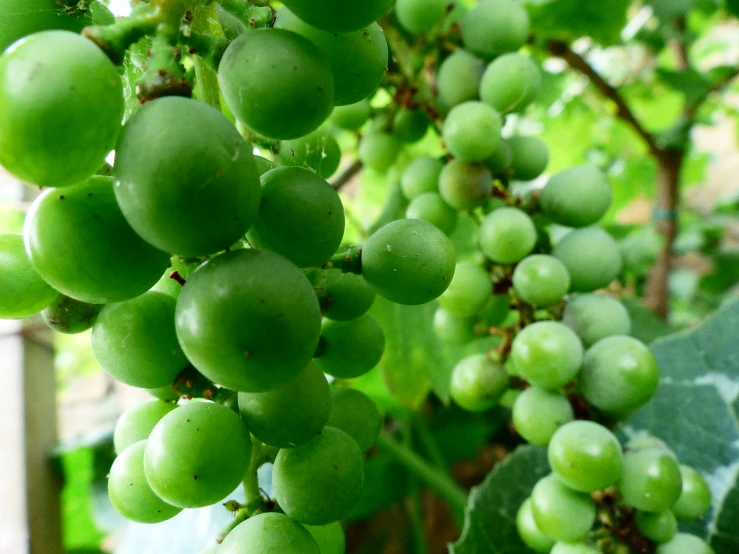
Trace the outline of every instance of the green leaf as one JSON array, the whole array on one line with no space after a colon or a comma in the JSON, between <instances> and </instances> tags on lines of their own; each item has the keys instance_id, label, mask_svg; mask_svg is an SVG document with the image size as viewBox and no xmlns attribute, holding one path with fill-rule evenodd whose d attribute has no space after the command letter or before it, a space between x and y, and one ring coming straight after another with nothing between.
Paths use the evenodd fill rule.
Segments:
<instances>
[{"instance_id":1,"label":"green leaf","mask_svg":"<svg viewBox=\"0 0 739 554\"><path fill-rule=\"evenodd\" d=\"M737 17L739 17L739 0L726 0L726 7L727 11Z\"/></svg>"},{"instance_id":2,"label":"green leaf","mask_svg":"<svg viewBox=\"0 0 739 554\"><path fill-rule=\"evenodd\" d=\"M654 11L654 15L659 19L665 21L671 21L671 20L684 15L691 10L696 2L696 0L648 0L647 4L651 5Z\"/></svg>"},{"instance_id":3,"label":"green leaf","mask_svg":"<svg viewBox=\"0 0 739 554\"><path fill-rule=\"evenodd\" d=\"M605 46L619 42L620 38L620 33L626 23L627 10L630 4L630 0L603 0L599 2L593 2L589 0L526 0L534 33L539 37L552 38L562 40L571 41L586 35Z\"/></svg>"},{"instance_id":4,"label":"green leaf","mask_svg":"<svg viewBox=\"0 0 739 554\"><path fill-rule=\"evenodd\" d=\"M529 495L536 482L550 472L545 448L530 445L520 447L496 466L481 485L472 489L469 498L464 527L460 539L450 547L451 554L527 554L531 552L523 543L519 537L515 522L516 514L520 506Z\"/></svg>"},{"instance_id":5,"label":"green leaf","mask_svg":"<svg viewBox=\"0 0 739 554\"><path fill-rule=\"evenodd\" d=\"M686 103L692 104L705 96L708 92L711 85L704 75L693 69L678 71L669 70L664 68L656 68L656 75L666 84L683 94L685 98Z\"/></svg>"},{"instance_id":6,"label":"green leaf","mask_svg":"<svg viewBox=\"0 0 739 554\"><path fill-rule=\"evenodd\" d=\"M621 300L629 313L632 323L632 327L630 335L648 345L659 338L670 334L673 330L671 327L647 308L636 298L625 298Z\"/></svg>"}]
</instances>

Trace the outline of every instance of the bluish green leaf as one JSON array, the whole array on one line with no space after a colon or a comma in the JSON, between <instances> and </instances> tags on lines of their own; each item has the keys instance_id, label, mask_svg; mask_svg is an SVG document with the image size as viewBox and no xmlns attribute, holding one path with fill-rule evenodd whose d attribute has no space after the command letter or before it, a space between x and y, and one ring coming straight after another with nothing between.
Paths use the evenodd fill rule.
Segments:
<instances>
[{"instance_id":1,"label":"bluish green leaf","mask_svg":"<svg viewBox=\"0 0 739 554\"><path fill-rule=\"evenodd\" d=\"M531 19L533 31L537 36L569 41L585 36L590 36L595 41L605 45L613 44L619 42L620 33L626 23L627 10L630 4L630 0L603 0L599 2L593 2L589 0L526 0Z\"/></svg>"}]
</instances>

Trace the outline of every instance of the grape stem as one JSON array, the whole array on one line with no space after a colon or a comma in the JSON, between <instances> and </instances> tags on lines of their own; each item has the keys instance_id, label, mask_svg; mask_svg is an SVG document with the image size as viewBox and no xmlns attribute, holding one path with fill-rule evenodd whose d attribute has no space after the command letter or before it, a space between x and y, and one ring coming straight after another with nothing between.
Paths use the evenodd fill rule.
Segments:
<instances>
[{"instance_id":1,"label":"grape stem","mask_svg":"<svg viewBox=\"0 0 739 554\"><path fill-rule=\"evenodd\" d=\"M185 398L203 398L217 403L224 404L232 399L236 393L230 389L219 387L198 372L192 365L188 365L177 378L172 386L173 390Z\"/></svg>"},{"instance_id":2,"label":"grape stem","mask_svg":"<svg viewBox=\"0 0 739 554\"><path fill-rule=\"evenodd\" d=\"M347 250L338 253L333 256L326 265L327 268L337 268L346 273L350 273L361 274L361 260L362 248L358 246L349 246Z\"/></svg>"},{"instance_id":3,"label":"grape stem","mask_svg":"<svg viewBox=\"0 0 739 554\"><path fill-rule=\"evenodd\" d=\"M409 481L410 495L407 508L411 522L412 541L414 554L428 554L423 516L418 479L417 475L411 475ZM407 424L403 431L403 443L406 448L412 448L413 439L412 426Z\"/></svg>"},{"instance_id":4,"label":"grape stem","mask_svg":"<svg viewBox=\"0 0 739 554\"><path fill-rule=\"evenodd\" d=\"M232 15L248 27L258 28L265 27L270 27L274 24L275 18L275 10L270 6L258 6L244 0L218 0L218 4L227 12Z\"/></svg>"}]
</instances>

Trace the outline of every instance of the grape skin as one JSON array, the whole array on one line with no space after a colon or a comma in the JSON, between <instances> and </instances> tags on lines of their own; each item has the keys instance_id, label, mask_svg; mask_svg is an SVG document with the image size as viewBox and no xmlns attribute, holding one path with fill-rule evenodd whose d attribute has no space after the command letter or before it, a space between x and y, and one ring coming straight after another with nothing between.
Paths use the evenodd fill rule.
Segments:
<instances>
[{"instance_id":1,"label":"grape skin","mask_svg":"<svg viewBox=\"0 0 739 554\"><path fill-rule=\"evenodd\" d=\"M217 549L218 554L322 554L316 542L306 529L286 515L278 513L259 513L249 518L235 527L226 537L222 544Z\"/></svg>"},{"instance_id":2,"label":"grape skin","mask_svg":"<svg viewBox=\"0 0 739 554\"><path fill-rule=\"evenodd\" d=\"M308 531L316 542L319 548L320 554L345 554L346 548L346 540L343 528L340 522L336 522L323 526L312 526L306 525L304 526Z\"/></svg>"},{"instance_id":3,"label":"grape skin","mask_svg":"<svg viewBox=\"0 0 739 554\"><path fill-rule=\"evenodd\" d=\"M565 307L562 317L562 322L573 330L581 339L585 347L588 348L603 338L618 335L628 335L631 330L631 321L628 312L623 304L617 300L608 296L599 294L582 294L568 301Z\"/></svg>"},{"instance_id":4,"label":"grape skin","mask_svg":"<svg viewBox=\"0 0 739 554\"><path fill-rule=\"evenodd\" d=\"M534 306L550 306L558 303L563 300L570 286L570 276L565 266L558 259L548 255L532 255L525 258L517 265L512 278L515 291L522 300Z\"/></svg>"},{"instance_id":5,"label":"grape skin","mask_svg":"<svg viewBox=\"0 0 739 554\"><path fill-rule=\"evenodd\" d=\"M568 399L559 392L549 391L535 386L531 386L519 394L513 405L512 412L512 420L517 432L528 442L544 446L548 444L555 433L560 427L575 419L572 407Z\"/></svg>"},{"instance_id":6,"label":"grape skin","mask_svg":"<svg viewBox=\"0 0 739 554\"><path fill-rule=\"evenodd\" d=\"M558 480L556 476L550 475L538 481L533 490L531 497L534 520L541 531L546 535L558 541L571 542L582 540L592 528L596 515L595 504L589 495L572 490Z\"/></svg>"},{"instance_id":7,"label":"grape skin","mask_svg":"<svg viewBox=\"0 0 739 554\"><path fill-rule=\"evenodd\" d=\"M376 319L369 314L365 314L354 320L342 322L325 320L322 326L321 337L318 352L315 358L318 365L323 371L335 377L348 379L361 376L373 368L381 360L385 345L385 337L382 328Z\"/></svg>"},{"instance_id":8,"label":"grape skin","mask_svg":"<svg viewBox=\"0 0 739 554\"><path fill-rule=\"evenodd\" d=\"M686 522L692 521L703 517L709 510L711 506L711 492L704 478L694 469L685 465L679 465L682 478L682 489L680 497L672 509L678 520Z\"/></svg>"},{"instance_id":9,"label":"grape skin","mask_svg":"<svg viewBox=\"0 0 739 554\"><path fill-rule=\"evenodd\" d=\"M697 536L685 533L678 533L668 542L658 546L655 554L716 554L713 548L712 548Z\"/></svg>"},{"instance_id":10,"label":"grape skin","mask_svg":"<svg viewBox=\"0 0 739 554\"><path fill-rule=\"evenodd\" d=\"M360 128L369 118L371 114L371 108L369 100L365 99L355 103L343 106L336 106L333 111L329 119L330 123L342 129L349 130L355 130Z\"/></svg>"},{"instance_id":11,"label":"grape skin","mask_svg":"<svg viewBox=\"0 0 739 554\"><path fill-rule=\"evenodd\" d=\"M677 501L681 493L682 485L682 478L677 462L667 453L658 449L646 449L626 452L623 459L623 472L617 487L623 503L645 512L662 512L671 508Z\"/></svg>"},{"instance_id":12,"label":"grape skin","mask_svg":"<svg viewBox=\"0 0 739 554\"><path fill-rule=\"evenodd\" d=\"M480 84L484 70L484 65L482 61L462 48L456 50L440 64L437 75L437 83L440 103L443 108L450 109L463 102L477 99Z\"/></svg>"},{"instance_id":13,"label":"grape skin","mask_svg":"<svg viewBox=\"0 0 739 554\"><path fill-rule=\"evenodd\" d=\"M552 254L566 266L570 274L571 280L571 291L576 292L590 292L608 286L613 280L617 278L622 268L621 254L617 244L609 234L599 227L588 227L575 230L566 235L555 247Z\"/></svg>"},{"instance_id":14,"label":"grape skin","mask_svg":"<svg viewBox=\"0 0 739 554\"><path fill-rule=\"evenodd\" d=\"M364 27L377 19L391 7L393 0L370 0L348 3L343 0L286 0L285 4L301 19L318 28L333 32L344 32L355 31Z\"/></svg>"},{"instance_id":15,"label":"grape skin","mask_svg":"<svg viewBox=\"0 0 739 554\"><path fill-rule=\"evenodd\" d=\"M458 318L442 308L436 310L433 321L433 328L435 333L441 340L450 344L461 345L469 343L475 339L474 326L474 320L470 318Z\"/></svg>"},{"instance_id":16,"label":"grape skin","mask_svg":"<svg viewBox=\"0 0 739 554\"><path fill-rule=\"evenodd\" d=\"M530 23L525 9L519 4L511 0L491 0L478 4L465 15L462 20L462 39L465 47L478 55L489 58L509 52L514 52L523 46L528 38L530 29Z\"/></svg>"},{"instance_id":17,"label":"grape skin","mask_svg":"<svg viewBox=\"0 0 739 554\"><path fill-rule=\"evenodd\" d=\"M473 209L482 205L490 198L493 190L493 183L492 176L484 164L464 162L460 160L453 160L444 166L439 177L439 192L446 203L460 211Z\"/></svg>"},{"instance_id":18,"label":"grape skin","mask_svg":"<svg viewBox=\"0 0 739 554\"><path fill-rule=\"evenodd\" d=\"M361 139L358 148L358 158L368 167L379 172L385 172L394 164L402 147L401 141L396 137L388 133L380 131L371 131L364 134Z\"/></svg>"},{"instance_id":19,"label":"grape skin","mask_svg":"<svg viewBox=\"0 0 739 554\"><path fill-rule=\"evenodd\" d=\"M13 319L19 319L27 317L47 308L57 298L58 293L44 281L33 267L29 258L24 249L23 236L14 234L0 234L0 289L3 293L0 297L0 318Z\"/></svg>"},{"instance_id":20,"label":"grape skin","mask_svg":"<svg viewBox=\"0 0 739 554\"><path fill-rule=\"evenodd\" d=\"M555 541L543 533L538 527L534 519L531 507L531 499L527 498L518 510L516 517L516 528L523 542L530 548L536 552L543 553L549 553L555 543Z\"/></svg>"},{"instance_id":21,"label":"grape skin","mask_svg":"<svg viewBox=\"0 0 739 554\"><path fill-rule=\"evenodd\" d=\"M445 145L451 154L459 160L469 162L481 162L492 156L499 146L501 139L502 119L496 110L484 103L475 101L468 101L454 107L446 117L443 127L443 138Z\"/></svg>"},{"instance_id":22,"label":"grape skin","mask_svg":"<svg viewBox=\"0 0 739 554\"><path fill-rule=\"evenodd\" d=\"M147 439L156 424L167 414L178 407L175 403L158 400L151 400L132 407L125 411L116 423L113 440L115 451L118 455L134 443Z\"/></svg>"},{"instance_id":23,"label":"grape skin","mask_svg":"<svg viewBox=\"0 0 739 554\"><path fill-rule=\"evenodd\" d=\"M654 513L644 512L637 512L635 518L635 523L644 536L658 543L665 543L671 540L677 532L678 526L676 517L672 511L666 510L667 511Z\"/></svg>"},{"instance_id":24,"label":"grape skin","mask_svg":"<svg viewBox=\"0 0 739 554\"><path fill-rule=\"evenodd\" d=\"M425 33L431 30L441 21L445 14L448 4L447 0L397 0L395 4L395 11L399 21L404 28L412 32L419 33Z\"/></svg>"},{"instance_id":25,"label":"grape skin","mask_svg":"<svg viewBox=\"0 0 739 554\"><path fill-rule=\"evenodd\" d=\"M361 275L350 273L344 273L337 269L328 269L325 278L325 286L327 298L327 305L324 316L329 319L337 321L348 321L358 318L367 312L374 302L376 295L372 288Z\"/></svg>"},{"instance_id":26,"label":"grape skin","mask_svg":"<svg viewBox=\"0 0 739 554\"><path fill-rule=\"evenodd\" d=\"M537 235L535 226L529 215L517 208L504 207L493 211L486 216L479 229L479 240L480 248L485 256L497 263L506 264L515 263L529 254L535 246Z\"/></svg>"},{"instance_id":27,"label":"grape skin","mask_svg":"<svg viewBox=\"0 0 739 554\"><path fill-rule=\"evenodd\" d=\"M535 137L515 136L508 139L508 143L511 148L512 156L510 168L510 173L513 178L519 180L527 181L535 179L544 173L549 162L549 152L545 143Z\"/></svg>"},{"instance_id":28,"label":"grape skin","mask_svg":"<svg viewBox=\"0 0 739 554\"><path fill-rule=\"evenodd\" d=\"M483 102L489 105L500 113L522 112L536 97L541 86L542 77L539 68L530 58L517 53L509 53L496 58L486 69L480 84L480 97Z\"/></svg>"},{"instance_id":29,"label":"grape skin","mask_svg":"<svg viewBox=\"0 0 739 554\"><path fill-rule=\"evenodd\" d=\"M329 133L323 130L319 130L300 138L281 142L278 155L280 164L284 166L291 166L304 167L312 170L325 180L332 176L340 165L341 153L337 140Z\"/></svg>"},{"instance_id":30,"label":"grape skin","mask_svg":"<svg viewBox=\"0 0 739 554\"><path fill-rule=\"evenodd\" d=\"M345 388L339 388L331 390L331 412L327 425L344 431L354 439L362 452L369 450L376 442L382 428L382 418L374 401L365 394L355 389Z\"/></svg>"},{"instance_id":31,"label":"grape skin","mask_svg":"<svg viewBox=\"0 0 739 554\"><path fill-rule=\"evenodd\" d=\"M409 204L405 215L407 219L420 219L431 223L448 236L452 234L456 226L458 218L457 211L446 203L438 193L432 192L427 192L415 197Z\"/></svg>"},{"instance_id":32,"label":"grape skin","mask_svg":"<svg viewBox=\"0 0 739 554\"><path fill-rule=\"evenodd\" d=\"M90 304L78 301L61 294L59 294L55 300L40 313L45 323L54 331L65 334L77 334L90 329L103 306L98 304Z\"/></svg>"},{"instance_id":33,"label":"grape skin","mask_svg":"<svg viewBox=\"0 0 739 554\"><path fill-rule=\"evenodd\" d=\"M456 265L454 277L449 287L439 298L439 305L452 314L461 318L470 317L478 313L483 307L490 297L492 286L490 275L480 266L472 262L461 262Z\"/></svg>"},{"instance_id":34,"label":"grape skin","mask_svg":"<svg viewBox=\"0 0 739 554\"><path fill-rule=\"evenodd\" d=\"M423 156L410 163L403 172L401 179L401 188L407 199L412 200L421 195L427 193L438 193L439 189L439 180L444 164L438 159L428 156Z\"/></svg>"},{"instance_id":35,"label":"grape skin","mask_svg":"<svg viewBox=\"0 0 739 554\"><path fill-rule=\"evenodd\" d=\"M471 412L485 412L495 406L508 388L509 377L502 365L490 359L484 354L476 354L463 359L453 369L450 388L450 394L453 400L462 408Z\"/></svg>"},{"instance_id":36,"label":"grape skin","mask_svg":"<svg viewBox=\"0 0 739 554\"><path fill-rule=\"evenodd\" d=\"M591 165L580 165L563 170L552 177L542 191L540 197L540 204L543 211L554 221L562 225L573 227L586 227L594 224L603 217L611 203L613 194L611 187L603 173L597 168Z\"/></svg>"}]
</instances>

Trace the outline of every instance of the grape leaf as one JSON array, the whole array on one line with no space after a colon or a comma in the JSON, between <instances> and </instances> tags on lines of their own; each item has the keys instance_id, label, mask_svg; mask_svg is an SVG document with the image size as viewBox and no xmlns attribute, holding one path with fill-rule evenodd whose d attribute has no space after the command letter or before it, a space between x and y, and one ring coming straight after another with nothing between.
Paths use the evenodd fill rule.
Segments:
<instances>
[{"instance_id":1,"label":"grape leaf","mask_svg":"<svg viewBox=\"0 0 739 554\"><path fill-rule=\"evenodd\" d=\"M647 4L651 5L654 11L654 14L658 19L671 22L672 19L683 16L689 11L691 10L696 2L696 0L648 0Z\"/></svg>"},{"instance_id":2,"label":"grape leaf","mask_svg":"<svg viewBox=\"0 0 739 554\"><path fill-rule=\"evenodd\" d=\"M531 552L519 538L515 522L517 512L520 506L529 495L536 482L550 472L545 448L530 445L520 447L502 461L498 463L482 484L472 490L469 497L464 526L460 539L450 547L451 554L527 554Z\"/></svg>"},{"instance_id":3,"label":"grape leaf","mask_svg":"<svg viewBox=\"0 0 739 554\"><path fill-rule=\"evenodd\" d=\"M617 43L620 39L620 33L626 23L627 10L630 4L630 0L603 0L599 2L593 2L589 0L526 0L525 3L531 19L532 28L538 37L543 37L571 41L587 35L597 42L606 45Z\"/></svg>"}]
</instances>

